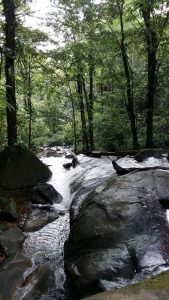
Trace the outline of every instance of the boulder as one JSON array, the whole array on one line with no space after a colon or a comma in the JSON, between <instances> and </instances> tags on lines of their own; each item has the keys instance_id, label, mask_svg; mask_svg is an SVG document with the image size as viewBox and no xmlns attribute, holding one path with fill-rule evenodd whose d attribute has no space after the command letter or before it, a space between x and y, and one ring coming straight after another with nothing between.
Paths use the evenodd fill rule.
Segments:
<instances>
[{"instance_id":1,"label":"boulder","mask_svg":"<svg viewBox=\"0 0 169 300\"><path fill-rule=\"evenodd\" d=\"M104 187L100 189L96 187L86 194L83 183L81 186L83 196L83 201L77 199L79 193L75 194L73 204L75 206L71 212L71 228L69 238L65 245L65 265L67 272L76 286L80 296L86 296L131 282L137 275L137 279L145 276L149 271L150 275L154 270L168 263L169 257L169 227L165 212L158 200L165 195L169 195L169 188L167 184L169 180L169 172L158 170L151 170L128 174L121 177L116 177L108 180Z\"/></svg>"},{"instance_id":2,"label":"boulder","mask_svg":"<svg viewBox=\"0 0 169 300\"><path fill-rule=\"evenodd\" d=\"M144 149L146 150L142 150L136 154L134 158L135 158L136 161L141 163L142 162L150 157L154 157L155 158L160 159L162 158L162 154L157 151L159 150L149 149Z\"/></svg>"},{"instance_id":3,"label":"boulder","mask_svg":"<svg viewBox=\"0 0 169 300\"><path fill-rule=\"evenodd\" d=\"M17 288L21 287L24 281L24 276L25 266L21 267L16 266L16 267L13 268L9 270L0 272L0 299L3 300L9 300L16 299L14 296Z\"/></svg>"},{"instance_id":4,"label":"boulder","mask_svg":"<svg viewBox=\"0 0 169 300\"><path fill-rule=\"evenodd\" d=\"M48 150L47 152L46 150L46 155L44 156L49 157L62 157L62 154L57 152L54 150Z\"/></svg>"},{"instance_id":5,"label":"boulder","mask_svg":"<svg viewBox=\"0 0 169 300\"><path fill-rule=\"evenodd\" d=\"M75 156L72 160L72 167L75 168L77 166L78 162L77 156L76 158Z\"/></svg>"},{"instance_id":6,"label":"boulder","mask_svg":"<svg viewBox=\"0 0 169 300\"><path fill-rule=\"evenodd\" d=\"M69 170L72 166L72 163L68 163L70 162L63 164L63 166L64 168Z\"/></svg>"},{"instance_id":7,"label":"boulder","mask_svg":"<svg viewBox=\"0 0 169 300\"><path fill-rule=\"evenodd\" d=\"M52 265L48 263L44 263L44 264L38 267L29 275L27 277L25 281L24 286L26 288L28 286L27 292L25 296L21 299L26 300L33 300L40 299L41 295L47 290L48 285L50 276L53 274L54 270L54 269Z\"/></svg>"},{"instance_id":8,"label":"boulder","mask_svg":"<svg viewBox=\"0 0 169 300\"><path fill-rule=\"evenodd\" d=\"M35 187L32 190L31 200L33 204L41 204L43 205L48 204L52 204L57 203L57 204L61 202L63 198L55 189L52 185L47 183L42 183L44 184L39 184Z\"/></svg>"},{"instance_id":9,"label":"boulder","mask_svg":"<svg viewBox=\"0 0 169 300\"><path fill-rule=\"evenodd\" d=\"M83 300L168 300L169 298L169 285L168 281L169 275L169 271L166 271L150 279L143 280L135 284L133 284L123 288L97 294Z\"/></svg>"},{"instance_id":10,"label":"boulder","mask_svg":"<svg viewBox=\"0 0 169 300\"><path fill-rule=\"evenodd\" d=\"M17 254L11 256L5 260L6 261L1 264L1 270L5 271L9 271L14 268L19 267L24 268L22 269L26 268L25 269L29 267L31 267L32 263L30 259L26 258L25 256L18 252L19 253L15 253Z\"/></svg>"},{"instance_id":11,"label":"boulder","mask_svg":"<svg viewBox=\"0 0 169 300\"><path fill-rule=\"evenodd\" d=\"M8 220L13 221L11 220L16 220L18 218L16 206L16 203L8 197L2 196L4 197L0 196L0 217L8 221Z\"/></svg>"},{"instance_id":12,"label":"boulder","mask_svg":"<svg viewBox=\"0 0 169 300\"><path fill-rule=\"evenodd\" d=\"M33 232L39 230L43 227L49 223L53 222L55 220L59 217L59 213L55 211L44 210L38 209L34 209L27 217L24 224L23 229L26 232Z\"/></svg>"},{"instance_id":13,"label":"boulder","mask_svg":"<svg viewBox=\"0 0 169 300\"><path fill-rule=\"evenodd\" d=\"M26 187L33 186L40 182L42 183L48 181L52 174L48 167L45 165L34 155L27 149L19 145L8 147L0 152L0 185L7 189L13 189Z\"/></svg>"},{"instance_id":14,"label":"boulder","mask_svg":"<svg viewBox=\"0 0 169 300\"><path fill-rule=\"evenodd\" d=\"M6 255L7 256L15 255L20 249L20 248L23 243L25 239L25 236L21 230L17 227L13 227L4 231L0 235L0 244L1 248Z\"/></svg>"},{"instance_id":15,"label":"boulder","mask_svg":"<svg viewBox=\"0 0 169 300\"><path fill-rule=\"evenodd\" d=\"M65 156L66 159L72 159L76 157L75 152L74 154L71 150L71 152L68 152Z\"/></svg>"}]
</instances>

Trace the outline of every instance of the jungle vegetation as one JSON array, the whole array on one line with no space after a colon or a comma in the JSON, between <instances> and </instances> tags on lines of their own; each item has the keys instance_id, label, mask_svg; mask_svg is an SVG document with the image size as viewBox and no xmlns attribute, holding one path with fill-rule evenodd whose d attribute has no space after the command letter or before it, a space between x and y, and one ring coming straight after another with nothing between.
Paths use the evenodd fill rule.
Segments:
<instances>
[{"instance_id":1,"label":"jungle vegetation","mask_svg":"<svg viewBox=\"0 0 169 300\"><path fill-rule=\"evenodd\" d=\"M53 39L45 32L26 26L23 16L31 14L28 0L2 0L0 4L1 15L0 24L1 29L0 42L0 123L1 148L8 144L23 143L33 150L45 144L52 145L73 145L76 151L102 150L111 151L118 149L161 147L169 147L169 21L169 1L145 0L103 0L97 3L93 0L51 0L53 11L48 17L48 25L53 31ZM46 43L52 43L51 51L46 47L40 47ZM60 42L55 40L54 36L60 37Z\"/></svg>"}]
</instances>

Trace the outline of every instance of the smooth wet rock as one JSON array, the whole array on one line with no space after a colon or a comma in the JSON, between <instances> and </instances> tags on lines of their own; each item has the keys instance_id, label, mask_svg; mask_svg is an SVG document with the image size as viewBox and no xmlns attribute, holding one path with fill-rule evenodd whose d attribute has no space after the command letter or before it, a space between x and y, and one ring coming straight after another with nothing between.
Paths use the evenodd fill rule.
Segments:
<instances>
[{"instance_id":1,"label":"smooth wet rock","mask_svg":"<svg viewBox=\"0 0 169 300\"><path fill-rule=\"evenodd\" d=\"M61 202L63 198L55 189L52 185L47 183L42 183L44 184L39 184L35 187L32 190L31 198L31 202L34 204L40 204L44 205L50 203L48 204L52 204L57 203L57 204Z\"/></svg>"},{"instance_id":2,"label":"smooth wet rock","mask_svg":"<svg viewBox=\"0 0 169 300\"><path fill-rule=\"evenodd\" d=\"M74 195L73 205L77 207L71 211L71 227L69 239L65 245L65 265L67 271L79 292L80 296L88 296L107 289L107 282L113 287L117 286L125 282L130 282L137 275L146 271L151 273L154 269L169 262L169 226L167 221L165 212L158 200L161 197L165 194L169 194L169 189L165 182L169 182L169 173L161 170L152 170L128 174L121 177L112 178L107 180L104 187L100 189L98 187L91 188L91 192L85 193L85 189L82 183L78 188L78 193ZM83 196L82 201L75 197L80 195L80 189Z\"/></svg>"},{"instance_id":3,"label":"smooth wet rock","mask_svg":"<svg viewBox=\"0 0 169 300\"><path fill-rule=\"evenodd\" d=\"M28 284L29 288L28 293L21 299L25 300L33 300L40 299L40 297L46 290L47 289L50 276L53 274L54 270L53 266L52 265L48 263L44 263L44 264L36 268L36 270L27 277L24 284L25 288Z\"/></svg>"},{"instance_id":4,"label":"smooth wet rock","mask_svg":"<svg viewBox=\"0 0 169 300\"><path fill-rule=\"evenodd\" d=\"M49 157L62 157L62 154L57 152L58 151L52 150L48 151L50 150L46 151L46 155L44 156Z\"/></svg>"},{"instance_id":5,"label":"smooth wet rock","mask_svg":"<svg viewBox=\"0 0 169 300\"><path fill-rule=\"evenodd\" d=\"M49 180L52 174L48 167L45 165L35 156L27 149L19 145L8 147L4 149L4 150L0 152L0 185L8 189L13 189L26 187L33 186L41 182L41 183L45 182Z\"/></svg>"},{"instance_id":6,"label":"smooth wet rock","mask_svg":"<svg viewBox=\"0 0 169 300\"><path fill-rule=\"evenodd\" d=\"M63 166L64 168L69 170L72 166L72 161L71 163L67 162L69 163L64 163Z\"/></svg>"},{"instance_id":7,"label":"smooth wet rock","mask_svg":"<svg viewBox=\"0 0 169 300\"><path fill-rule=\"evenodd\" d=\"M9 270L0 272L0 299L3 300L10 300L14 299L14 295L18 287L21 287L24 281L24 276L25 266L19 267L17 266Z\"/></svg>"},{"instance_id":8,"label":"smooth wet rock","mask_svg":"<svg viewBox=\"0 0 169 300\"><path fill-rule=\"evenodd\" d=\"M118 289L114 290L108 292L100 293L84 299L85 300L168 300L169 298L169 280L168 282L169 275L169 271L166 271L150 279L148 279L141 281L136 284L130 285L126 287L116 290Z\"/></svg>"},{"instance_id":9,"label":"smooth wet rock","mask_svg":"<svg viewBox=\"0 0 169 300\"><path fill-rule=\"evenodd\" d=\"M8 256L15 255L20 249L20 248L25 240L25 236L21 230L17 227L13 227L11 228L6 230L2 233L0 235L0 245L3 250L4 253Z\"/></svg>"},{"instance_id":10,"label":"smooth wet rock","mask_svg":"<svg viewBox=\"0 0 169 300\"><path fill-rule=\"evenodd\" d=\"M2 263L0 267L0 270L6 271L10 271L12 269L18 267L20 267L24 269L24 268L27 269L25 268L31 267L32 263L30 260L31 259L26 258L25 256L18 252L18 253L14 254L16 255L11 256Z\"/></svg>"},{"instance_id":11,"label":"smooth wet rock","mask_svg":"<svg viewBox=\"0 0 169 300\"><path fill-rule=\"evenodd\" d=\"M39 230L43 227L49 223L53 222L55 220L59 217L59 213L55 211L50 211L38 209L34 209L27 217L24 224L23 229L26 232L33 232Z\"/></svg>"},{"instance_id":12,"label":"smooth wet rock","mask_svg":"<svg viewBox=\"0 0 169 300\"><path fill-rule=\"evenodd\" d=\"M142 162L150 157L153 157L158 159L162 159L162 154L157 151L159 150L149 149L144 149L146 150L142 150L135 155L135 157L134 157L137 162Z\"/></svg>"},{"instance_id":13,"label":"smooth wet rock","mask_svg":"<svg viewBox=\"0 0 169 300\"><path fill-rule=\"evenodd\" d=\"M0 214L1 218L2 218L6 220L10 219L15 220L18 218L16 206L16 203L8 197L2 196L4 197L0 196Z\"/></svg>"},{"instance_id":14,"label":"smooth wet rock","mask_svg":"<svg viewBox=\"0 0 169 300\"><path fill-rule=\"evenodd\" d=\"M71 152L68 152L65 156L66 159L72 159L76 157L75 153Z\"/></svg>"},{"instance_id":15,"label":"smooth wet rock","mask_svg":"<svg viewBox=\"0 0 169 300\"><path fill-rule=\"evenodd\" d=\"M72 167L74 168L78 165L78 161L77 157L74 157L72 160Z\"/></svg>"}]
</instances>

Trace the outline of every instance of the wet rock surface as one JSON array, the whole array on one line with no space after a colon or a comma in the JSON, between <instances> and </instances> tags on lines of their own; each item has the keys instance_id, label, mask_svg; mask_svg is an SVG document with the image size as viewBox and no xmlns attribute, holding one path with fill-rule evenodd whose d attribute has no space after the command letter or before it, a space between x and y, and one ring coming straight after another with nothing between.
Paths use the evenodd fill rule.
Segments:
<instances>
[{"instance_id":1,"label":"wet rock surface","mask_svg":"<svg viewBox=\"0 0 169 300\"><path fill-rule=\"evenodd\" d=\"M22 285L24 281L23 272L24 274L25 267L19 267L17 266L7 271L4 271L0 272L0 299L5 300L9 300L13 299L14 294L16 290L16 288Z\"/></svg>"},{"instance_id":2,"label":"wet rock surface","mask_svg":"<svg viewBox=\"0 0 169 300\"><path fill-rule=\"evenodd\" d=\"M66 268L81 296L88 296L101 291L126 284L137 278L146 276L146 273L152 274L153 270L168 263L169 259L169 226L167 221L165 212L158 199L169 194L169 189L167 183L169 180L169 172L158 170L151 170L128 174L121 177L109 178L101 189L97 187L93 186L87 194L84 191L84 185L79 183L78 188L78 192L74 195L73 208L71 211L71 230L69 238L65 246L65 264ZM83 200L76 197L83 194Z\"/></svg>"},{"instance_id":3,"label":"wet rock surface","mask_svg":"<svg viewBox=\"0 0 169 300\"><path fill-rule=\"evenodd\" d=\"M169 285L168 281L169 271L167 271L150 279L147 279L132 285L122 288L118 290L117 289L109 292L100 293L96 295L94 295L84 300L168 300L169 298Z\"/></svg>"},{"instance_id":4,"label":"wet rock surface","mask_svg":"<svg viewBox=\"0 0 169 300\"><path fill-rule=\"evenodd\" d=\"M158 150L150 149L145 149L147 150L143 150L139 152L135 155L135 160L138 162L142 162L146 159L150 157L153 157L158 159L162 159L162 155Z\"/></svg>"},{"instance_id":5,"label":"wet rock surface","mask_svg":"<svg viewBox=\"0 0 169 300\"><path fill-rule=\"evenodd\" d=\"M53 275L54 271L52 264L48 263L44 263L36 268L30 275L28 275L24 283L24 286L29 286L29 290L28 288L26 295L21 299L26 300L36 300L40 299L41 295L46 291L50 277L51 276Z\"/></svg>"},{"instance_id":6,"label":"wet rock surface","mask_svg":"<svg viewBox=\"0 0 169 300\"><path fill-rule=\"evenodd\" d=\"M42 205L50 203L49 204L59 203L61 202L63 198L55 189L52 185L47 183L42 183L44 184L39 184L35 187L32 189L31 202L34 204L42 204Z\"/></svg>"},{"instance_id":7,"label":"wet rock surface","mask_svg":"<svg viewBox=\"0 0 169 300\"><path fill-rule=\"evenodd\" d=\"M2 261L0 265L0 299L5 300L9 300L14 299L14 296L17 288L18 288L23 285L24 279L24 273L27 268L31 267L32 264L30 260L21 254L21 247L25 239L25 237L21 230L17 227L13 227L11 228L6 230L5 229L1 235L0 233L0 241L1 251L3 251L6 257L6 260Z\"/></svg>"},{"instance_id":8,"label":"wet rock surface","mask_svg":"<svg viewBox=\"0 0 169 300\"><path fill-rule=\"evenodd\" d=\"M23 226L24 233L25 232L31 232L36 231L40 229L49 223L53 222L55 220L59 217L59 213L55 211L49 210L37 209L37 208L28 214L28 215Z\"/></svg>"},{"instance_id":9,"label":"wet rock surface","mask_svg":"<svg viewBox=\"0 0 169 300\"><path fill-rule=\"evenodd\" d=\"M46 292L39 298L42 300L74 300L76 299L70 290L69 284L67 281L66 276L64 270L63 251L63 247L64 243L68 236L69 232L69 214L67 213L63 216L61 216L53 222L47 225L40 230L32 233L27 233L27 238L24 244L24 254L29 258L33 258L33 260L37 262L36 265L40 263L41 264L46 262L51 263L54 267L53 276L49 276L48 285ZM25 293L25 290L29 289L29 285L26 284L23 293Z\"/></svg>"},{"instance_id":10,"label":"wet rock surface","mask_svg":"<svg viewBox=\"0 0 169 300\"><path fill-rule=\"evenodd\" d=\"M16 254L18 250L19 251L21 246L25 240L25 236L21 230L17 227L13 227L4 231L0 235L0 244L1 248L6 255L6 256L10 256Z\"/></svg>"},{"instance_id":11,"label":"wet rock surface","mask_svg":"<svg viewBox=\"0 0 169 300\"><path fill-rule=\"evenodd\" d=\"M9 257L5 262L1 264L0 269L0 270L7 271L11 270L13 268L18 267L22 267L23 269L29 267L31 267L32 263L31 263L30 259L27 258L20 253L18 251L17 253Z\"/></svg>"}]
</instances>

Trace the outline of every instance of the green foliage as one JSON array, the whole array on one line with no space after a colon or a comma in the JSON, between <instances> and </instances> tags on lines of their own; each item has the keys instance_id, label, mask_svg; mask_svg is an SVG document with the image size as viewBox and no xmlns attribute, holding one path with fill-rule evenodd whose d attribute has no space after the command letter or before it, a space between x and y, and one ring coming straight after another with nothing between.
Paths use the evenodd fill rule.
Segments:
<instances>
[{"instance_id":1,"label":"green foliage","mask_svg":"<svg viewBox=\"0 0 169 300\"><path fill-rule=\"evenodd\" d=\"M87 133L89 133L89 124L87 112L87 103L90 91L90 80L89 69L91 56L94 67L94 75L93 79L94 91L93 124L95 148L107 150L130 148L132 144L132 137L129 118L126 107L127 91L127 84L122 61L120 46L120 28L119 13L117 4L123 2L106 0L97 5L91 0L75 0L71 1L65 0L59 0L59 7L54 5L52 17L52 25L55 33L63 36L64 41L63 45L57 45L55 50L49 51L40 51L38 47L49 39L46 33L24 27L23 21L19 20L19 11L26 12L24 1L17 1L17 7L18 19L16 45L16 87L18 111L18 141L28 145L29 125L30 117L32 122L32 147L36 148L43 144L54 141L60 144L73 144L75 139L74 128L76 129L76 136L77 148L81 150L82 138L82 128L80 116L79 101L77 90L77 76L79 71L84 80L86 91L83 91L83 97L87 127ZM157 54L157 83L154 113L154 139L157 146L169 147L169 132L168 121L169 108L168 104L169 94L169 48L168 41L169 29L168 25L169 13L169 1L155 1L125 0L123 13L125 40L131 75L135 109L140 147L144 146L146 137L146 110L145 106L147 94L147 58L145 37L146 29L144 25L143 12L150 7L152 29L156 32L159 42ZM1 147L6 144L6 114L4 69L2 65L0 92L0 125Z\"/></svg>"}]
</instances>

